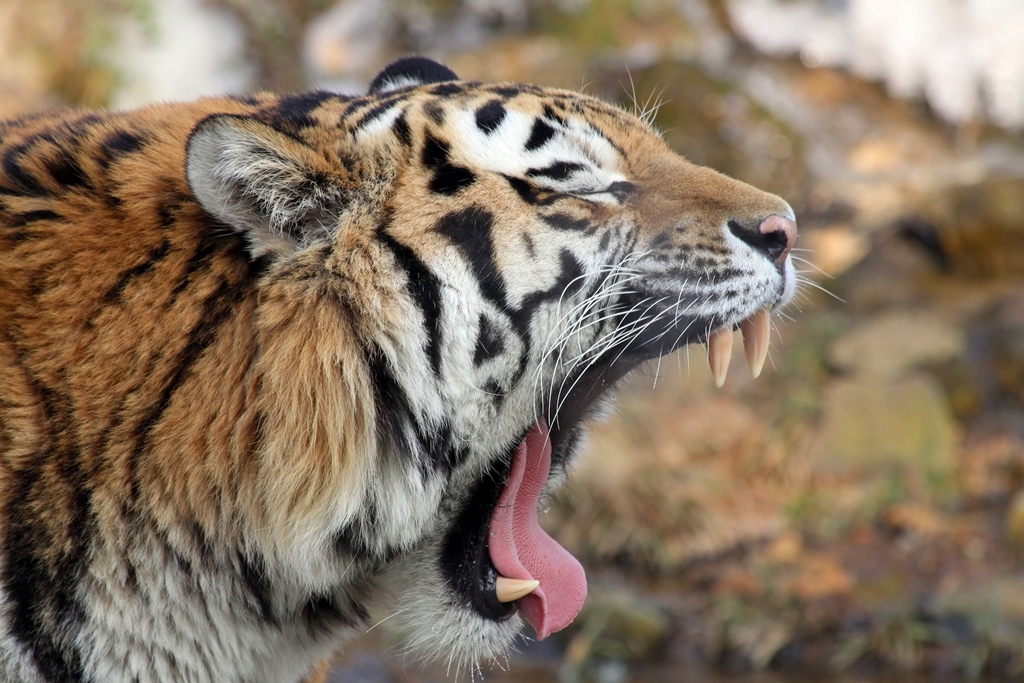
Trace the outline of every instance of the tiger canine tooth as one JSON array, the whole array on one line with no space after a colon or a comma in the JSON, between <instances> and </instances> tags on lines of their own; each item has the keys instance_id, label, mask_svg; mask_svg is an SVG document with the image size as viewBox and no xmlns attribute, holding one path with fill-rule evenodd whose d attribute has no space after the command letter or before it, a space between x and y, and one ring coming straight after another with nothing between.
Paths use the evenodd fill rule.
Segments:
<instances>
[{"instance_id":1,"label":"tiger canine tooth","mask_svg":"<svg viewBox=\"0 0 1024 683\"><path fill-rule=\"evenodd\" d=\"M730 328L722 328L713 332L708 339L708 357L709 365L717 387L721 388L724 384L728 371L732 355L733 341L733 334Z\"/></svg>"},{"instance_id":2,"label":"tiger canine tooth","mask_svg":"<svg viewBox=\"0 0 1024 683\"><path fill-rule=\"evenodd\" d=\"M768 309L762 309L740 323L740 328L743 338L745 354L752 376L756 378L761 374L768 350L770 338L770 323Z\"/></svg>"},{"instance_id":3,"label":"tiger canine tooth","mask_svg":"<svg viewBox=\"0 0 1024 683\"><path fill-rule=\"evenodd\" d=\"M519 599L533 592L539 585L539 581L535 580L527 580L513 579L502 576L498 576L496 580L496 595L498 602L503 603L511 602Z\"/></svg>"}]
</instances>

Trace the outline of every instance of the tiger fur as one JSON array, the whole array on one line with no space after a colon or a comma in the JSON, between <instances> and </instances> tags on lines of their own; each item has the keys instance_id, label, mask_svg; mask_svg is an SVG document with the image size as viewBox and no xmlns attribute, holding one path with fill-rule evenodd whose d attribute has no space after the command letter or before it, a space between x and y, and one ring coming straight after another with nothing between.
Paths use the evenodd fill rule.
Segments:
<instances>
[{"instance_id":1,"label":"tiger fur","mask_svg":"<svg viewBox=\"0 0 1024 683\"><path fill-rule=\"evenodd\" d=\"M757 230L770 216L794 217L784 200L683 160L641 120L590 96L528 85L463 82L442 65L411 57L386 68L365 96L307 93L213 98L123 112L57 112L0 123L0 680L10 682L297 682L378 612L419 652L469 668L504 652L523 624L516 607L495 602L488 536L518 448L543 424L552 462L546 490L556 490L581 443L583 424L600 410L609 386L636 365L785 302L793 294L792 236Z\"/></svg>"}]
</instances>

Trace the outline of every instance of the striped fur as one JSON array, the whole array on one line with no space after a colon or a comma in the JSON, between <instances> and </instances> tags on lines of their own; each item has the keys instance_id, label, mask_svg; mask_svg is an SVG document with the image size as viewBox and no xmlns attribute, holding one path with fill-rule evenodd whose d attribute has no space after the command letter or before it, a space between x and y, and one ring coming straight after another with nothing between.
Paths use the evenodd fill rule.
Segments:
<instances>
[{"instance_id":1,"label":"striped fur","mask_svg":"<svg viewBox=\"0 0 1024 683\"><path fill-rule=\"evenodd\" d=\"M792 212L781 199L682 160L646 124L610 105L578 94L523 85L465 83L437 65L410 77L399 68L359 98L325 93L209 99L118 113L61 112L0 123L0 680L17 682L298 681L378 610L399 609L396 626L424 653L470 665L502 653L519 629L519 619L489 620L466 602L456 559L460 523L489 509L519 438L542 416L554 424L577 384L615 359L656 356L779 302L792 293L792 272L755 253L724 226ZM558 485L580 439L574 423L555 453L551 487Z\"/></svg>"}]
</instances>

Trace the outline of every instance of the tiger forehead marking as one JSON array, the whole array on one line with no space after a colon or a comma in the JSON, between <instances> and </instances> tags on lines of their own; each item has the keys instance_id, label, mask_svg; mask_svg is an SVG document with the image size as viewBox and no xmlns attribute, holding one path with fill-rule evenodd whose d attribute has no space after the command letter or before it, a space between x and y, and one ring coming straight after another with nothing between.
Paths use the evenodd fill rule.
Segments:
<instances>
[{"instance_id":1,"label":"tiger forehead marking","mask_svg":"<svg viewBox=\"0 0 1024 683\"><path fill-rule=\"evenodd\" d=\"M320 92L207 99L125 112L55 113L0 123L0 627L0 679L7 681L298 681L376 611L398 609L388 622L423 654L473 665L503 653L526 619L541 638L571 622L587 593L582 567L536 525L536 497L561 485L589 420L600 412L614 383L639 364L693 342L706 343L717 380L724 377L733 327L740 326L755 371L768 345L768 312L793 296L794 216L784 200L685 161L644 123L611 105L580 94L528 85L462 82L440 63L410 57L384 69L363 97Z\"/></svg>"}]
</instances>

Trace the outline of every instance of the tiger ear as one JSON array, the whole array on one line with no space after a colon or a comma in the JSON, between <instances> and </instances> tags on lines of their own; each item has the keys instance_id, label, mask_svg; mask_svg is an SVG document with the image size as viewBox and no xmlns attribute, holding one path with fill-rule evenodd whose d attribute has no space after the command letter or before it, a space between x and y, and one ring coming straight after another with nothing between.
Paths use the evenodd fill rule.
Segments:
<instances>
[{"instance_id":1,"label":"tiger ear","mask_svg":"<svg viewBox=\"0 0 1024 683\"><path fill-rule=\"evenodd\" d=\"M374 78L369 87L369 94L385 94L404 87L459 80L458 76L449 68L428 58L418 56L402 57L386 67Z\"/></svg>"},{"instance_id":2,"label":"tiger ear","mask_svg":"<svg viewBox=\"0 0 1024 683\"><path fill-rule=\"evenodd\" d=\"M325 158L302 143L258 121L236 115L214 115L201 121L189 137L186 152L186 178L191 191L206 212L235 229L245 237L254 258L269 254L286 255L333 231L346 202L344 180Z\"/></svg>"}]
</instances>

